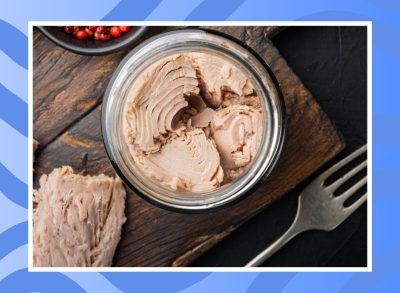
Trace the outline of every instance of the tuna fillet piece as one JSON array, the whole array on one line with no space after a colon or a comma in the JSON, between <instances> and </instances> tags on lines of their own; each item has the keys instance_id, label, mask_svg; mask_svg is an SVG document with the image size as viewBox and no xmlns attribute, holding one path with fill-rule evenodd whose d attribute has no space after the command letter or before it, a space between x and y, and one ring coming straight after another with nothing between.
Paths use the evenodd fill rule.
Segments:
<instances>
[{"instance_id":1,"label":"tuna fillet piece","mask_svg":"<svg viewBox=\"0 0 400 293\"><path fill-rule=\"evenodd\" d=\"M235 178L242 172L242 169L252 161L256 154L260 144L262 136L263 118L261 110L245 105L233 105L226 108L223 108L214 115L211 126L211 133L221 157L221 164L228 177Z\"/></svg>"},{"instance_id":2,"label":"tuna fillet piece","mask_svg":"<svg viewBox=\"0 0 400 293\"><path fill-rule=\"evenodd\" d=\"M35 153L39 146L39 142L37 140L33 139L33 147L32 145L33 149L33 161L35 161Z\"/></svg>"},{"instance_id":3,"label":"tuna fillet piece","mask_svg":"<svg viewBox=\"0 0 400 293\"><path fill-rule=\"evenodd\" d=\"M202 94L207 102L214 107L218 107L223 103L225 94L233 93L239 96L246 96L254 94L254 89L246 74L236 66L232 66L232 64L221 58L216 56L212 56L202 53L195 53L190 55L194 58L201 82L200 86Z\"/></svg>"},{"instance_id":4,"label":"tuna fillet piece","mask_svg":"<svg viewBox=\"0 0 400 293\"><path fill-rule=\"evenodd\" d=\"M211 122L216 114L216 111L210 108L205 108L205 109L195 115L191 118L191 124L195 127L205 128L208 127Z\"/></svg>"},{"instance_id":5,"label":"tuna fillet piece","mask_svg":"<svg viewBox=\"0 0 400 293\"><path fill-rule=\"evenodd\" d=\"M121 235L121 228L126 219L124 214L125 202L125 191L120 178L111 178L104 175L92 176L83 176L74 174L71 167L64 166L53 170L49 175L43 175L40 179L40 190L34 190L34 200L37 204L33 214L33 265L51 267L82 267L111 266L113 256Z\"/></svg>"},{"instance_id":6,"label":"tuna fillet piece","mask_svg":"<svg viewBox=\"0 0 400 293\"><path fill-rule=\"evenodd\" d=\"M158 150L160 146L156 139L170 131L174 131L180 127L179 119L183 109L189 105L188 98L199 95L198 82L195 69L191 66L191 61L186 57L178 55L177 57L166 60L151 70L147 70L148 74L135 86L134 95L130 104L126 121L130 129L128 133L131 137L131 142L135 144L137 148L146 152L153 152Z\"/></svg>"},{"instance_id":7,"label":"tuna fillet piece","mask_svg":"<svg viewBox=\"0 0 400 293\"><path fill-rule=\"evenodd\" d=\"M175 190L198 192L204 192L212 190L218 187L223 180L223 171L220 165L220 158L214 142L207 138L203 130L199 129L195 129L187 132L185 131L175 137L168 143L163 146L159 152L150 154L146 156L139 156L134 159L140 167L141 166L146 175L160 181L165 185Z\"/></svg>"},{"instance_id":8,"label":"tuna fillet piece","mask_svg":"<svg viewBox=\"0 0 400 293\"><path fill-rule=\"evenodd\" d=\"M159 184L173 189L198 193L211 191L239 176L253 160L259 147L264 126L261 102L252 84L248 72L232 60L204 52L191 52L170 55L149 66L141 72L131 85L124 111L123 133L131 156L138 168L145 177L154 179Z\"/></svg>"}]
</instances>

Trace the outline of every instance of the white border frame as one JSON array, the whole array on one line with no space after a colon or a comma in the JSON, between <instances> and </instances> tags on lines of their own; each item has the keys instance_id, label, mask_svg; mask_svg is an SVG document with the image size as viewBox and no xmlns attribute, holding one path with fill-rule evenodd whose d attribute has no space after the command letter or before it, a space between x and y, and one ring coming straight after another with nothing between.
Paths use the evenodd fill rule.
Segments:
<instances>
[{"instance_id":1,"label":"white border frame","mask_svg":"<svg viewBox=\"0 0 400 293\"><path fill-rule=\"evenodd\" d=\"M372 272L372 155L372 21L203 21L105 21L28 21L28 120L28 181L28 271L31 272ZM367 267L249 267L155 267L42 267L33 267L32 238L33 194L33 156L32 152L33 130L33 26L49 25L90 25L98 25L163 26L181 26L196 25L219 26L367 26L367 86L368 128L367 132L368 138L368 164L367 169L368 175L367 228L368 238Z\"/></svg>"}]
</instances>

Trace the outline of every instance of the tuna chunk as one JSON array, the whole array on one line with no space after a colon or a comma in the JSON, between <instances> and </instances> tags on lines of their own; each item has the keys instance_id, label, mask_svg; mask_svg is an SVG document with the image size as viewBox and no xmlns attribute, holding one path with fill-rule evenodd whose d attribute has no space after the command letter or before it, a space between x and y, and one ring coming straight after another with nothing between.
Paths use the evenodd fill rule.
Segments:
<instances>
[{"instance_id":1,"label":"tuna chunk","mask_svg":"<svg viewBox=\"0 0 400 293\"><path fill-rule=\"evenodd\" d=\"M192 117L192 125L195 127L199 127L203 128L208 127L211 122L216 114L215 110L214 110L210 108L206 108L200 112Z\"/></svg>"},{"instance_id":2,"label":"tuna chunk","mask_svg":"<svg viewBox=\"0 0 400 293\"><path fill-rule=\"evenodd\" d=\"M242 70L221 58L214 56L211 59L209 55L202 53L195 53L191 55L194 58L198 71L201 82L200 86L202 94L208 103L214 107L219 107L222 103L224 99L224 95L227 93L233 93L240 96L245 96L253 94L254 90L252 85L247 76Z\"/></svg>"},{"instance_id":3,"label":"tuna chunk","mask_svg":"<svg viewBox=\"0 0 400 293\"><path fill-rule=\"evenodd\" d=\"M252 161L256 154L260 144L262 136L263 117L260 109L256 109L252 107L244 105L233 105L226 108L221 109L214 115L211 127L211 133L221 157L221 164L229 177L236 177L235 174L239 175L241 170Z\"/></svg>"},{"instance_id":4,"label":"tuna chunk","mask_svg":"<svg viewBox=\"0 0 400 293\"><path fill-rule=\"evenodd\" d=\"M194 193L211 191L239 176L252 162L259 147L264 126L261 102L253 86L248 72L232 60L212 54L200 52L191 52L170 55L152 64L140 73L130 87L128 97L124 110L123 134L131 156L145 177L152 178L159 184L174 190L190 191Z\"/></svg>"},{"instance_id":5,"label":"tuna chunk","mask_svg":"<svg viewBox=\"0 0 400 293\"><path fill-rule=\"evenodd\" d=\"M33 161L35 161L35 153L39 146L39 142L37 140L33 139L33 147L32 145L33 149Z\"/></svg>"},{"instance_id":6,"label":"tuna chunk","mask_svg":"<svg viewBox=\"0 0 400 293\"><path fill-rule=\"evenodd\" d=\"M37 204L33 216L33 266L50 267L82 267L111 266L114 253L120 238L122 225L126 220L124 213L125 201L125 191L120 178L111 178L104 175L92 176L83 176L74 174L71 167L64 166L56 169L48 175L43 175L40 179L40 188L34 191L34 200Z\"/></svg>"},{"instance_id":7,"label":"tuna chunk","mask_svg":"<svg viewBox=\"0 0 400 293\"><path fill-rule=\"evenodd\" d=\"M161 135L179 128L179 115L182 109L189 105L187 98L193 95L196 96L199 94L198 82L195 69L191 65L190 59L179 55L174 59L170 59L161 63L153 70L151 75L147 76L140 87L141 91L134 91L134 95L130 107L127 118L127 123L130 128L136 127L134 129L130 129L129 134L135 137L131 139L137 148L146 152L153 152L158 150L160 145L156 141Z\"/></svg>"},{"instance_id":8,"label":"tuna chunk","mask_svg":"<svg viewBox=\"0 0 400 293\"><path fill-rule=\"evenodd\" d=\"M214 142L207 138L203 130L199 129L195 129L188 132L184 132L179 136L173 138L170 142L163 146L159 152L150 154L147 156L136 157L135 160L148 176L160 181L175 190L181 190L197 192L204 192L212 190L219 186L223 179L223 171L220 165L220 158Z\"/></svg>"}]
</instances>

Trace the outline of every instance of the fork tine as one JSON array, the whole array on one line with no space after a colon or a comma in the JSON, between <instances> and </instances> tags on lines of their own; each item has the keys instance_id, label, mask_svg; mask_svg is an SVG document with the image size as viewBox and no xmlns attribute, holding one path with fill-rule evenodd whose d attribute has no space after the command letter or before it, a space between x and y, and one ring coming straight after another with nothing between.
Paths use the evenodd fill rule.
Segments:
<instances>
[{"instance_id":1,"label":"fork tine","mask_svg":"<svg viewBox=\"0 0 400 293\"><path fill-rule=\"evenodd\" d=\"M367 193L366 191L360 198L354 202L351 206L347 207L344 208L344 213L345 211L346 217L347 217L353 213L356 210L365 202L366 202L367 198Z\"/></svg>"},{"instance_id":2,"label":"fork tine","mask_svg":"<svg viewBox=\"0 0 400 293\"><path fill-rule=\"evenodd\" d=\"M333 191L335 190L348 180L353 176L356 175L356 174L367 166L367 160L365 160L340 178L328 186L326 187Z\"/></svg>"},{"instance_id":3,"label":"fork tine","mask_svg":"<svg viewBox=\"0 0 400 293\"><path fill-rule=\"evenodd\" d=\"M344 202L349 198L363 186L367 183L367 176L365 176L350 188L347 190L342 194L337 197L340 201Z\"/></svg>"},{"instance_id":4,"label":"fork tine","mask_svg":"<svg viewBox=\"0 0 400 293\"><path fill-rule=\"evenodd\" d=\"M367 151L367 145L364 145L364 146L360 148L343 159L324 172L322 174L318 176L319 180L323 181L331 175L342 167L344 166L355 158Z\"/></svg>"}]
</instances>

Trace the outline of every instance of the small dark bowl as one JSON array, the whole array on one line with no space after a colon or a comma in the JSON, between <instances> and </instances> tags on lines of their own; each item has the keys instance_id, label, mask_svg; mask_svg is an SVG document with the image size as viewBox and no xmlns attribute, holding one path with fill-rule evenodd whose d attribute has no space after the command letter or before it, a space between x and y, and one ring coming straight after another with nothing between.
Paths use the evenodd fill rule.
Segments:
<instances>
[{"instance_id":1,"label":"small dark bowl","mask_svg":"<svg viewBox=\"0 0 400 293\"><path fill-rule=\"evenodd\" d=\"M62 28L57 26L38 26L37 28L47 37L56 44L66 49L79 54L88 55L103 55L115 52L125 48L133 44L141 39L148 29L147 27L133 26L129 32L124 33L117 39L112 38L108 41L104 41L91 39L81 40L77 39L71 35L64 32Z\"/></svg>"}]
</instances>

